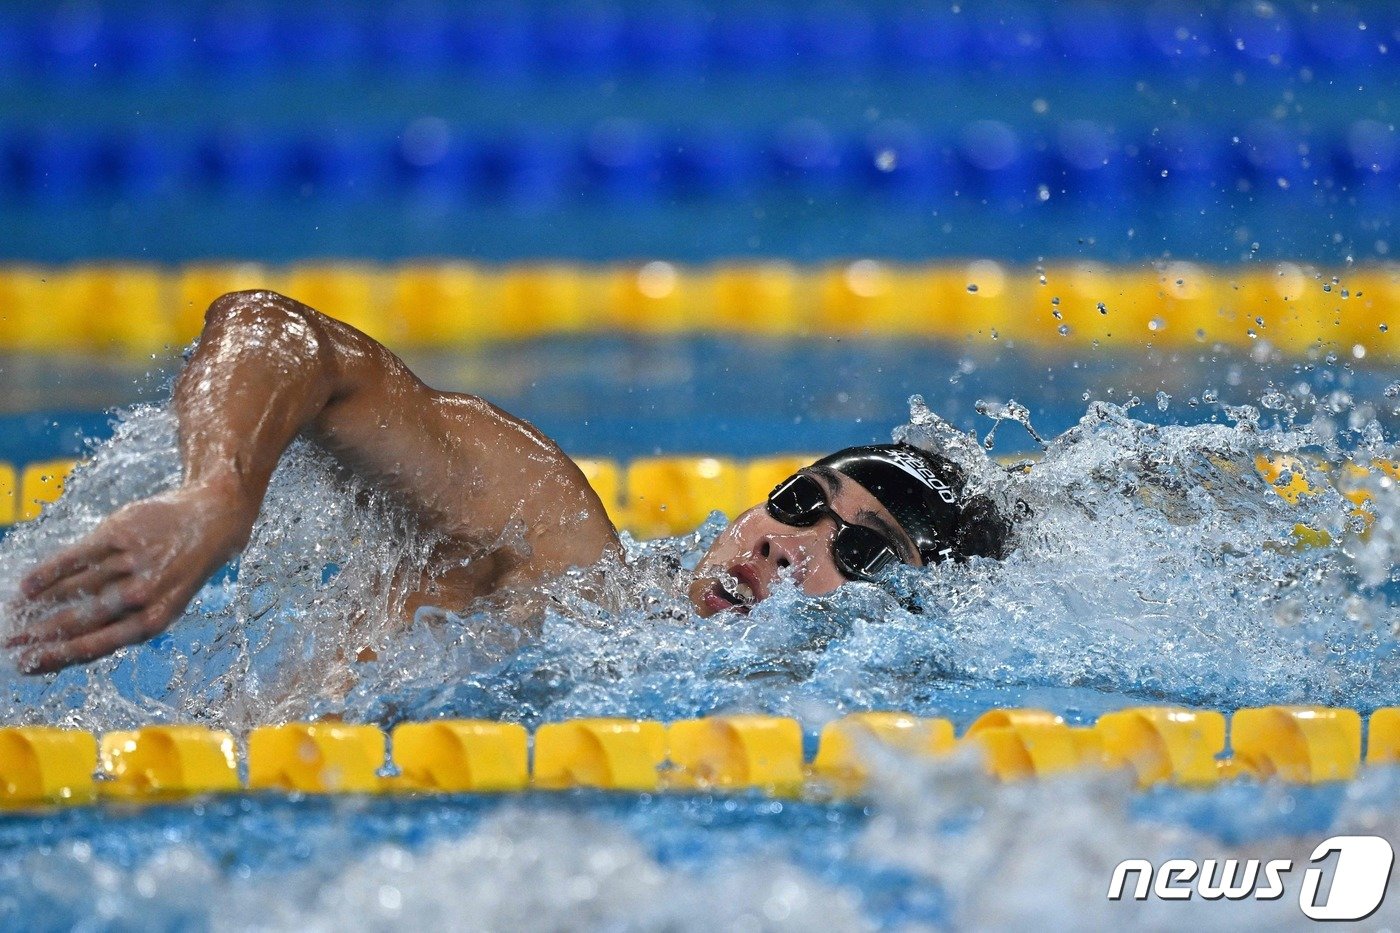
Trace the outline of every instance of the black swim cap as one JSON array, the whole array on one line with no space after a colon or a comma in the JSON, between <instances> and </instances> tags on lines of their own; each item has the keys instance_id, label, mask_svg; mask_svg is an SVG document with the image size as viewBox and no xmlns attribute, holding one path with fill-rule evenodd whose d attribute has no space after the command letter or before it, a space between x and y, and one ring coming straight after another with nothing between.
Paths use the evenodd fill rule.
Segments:
<instances>
[{"instance_id":1,"label":"black swim cap","mask_svg":"<svg viewBox=\"0 0 1400 933\"><path fill-rule=\"evenodd\" d=\"M818 461L812 466L833 470L858 482L886 507L915 544L925 564L937 563L950 558L960 560L972 556L1003 558L1009 549L1010 525L989 497L965 494L966 478L962 470L948 459L907 444L888 444L847 448Z\"/></svg>"}]
</instances>

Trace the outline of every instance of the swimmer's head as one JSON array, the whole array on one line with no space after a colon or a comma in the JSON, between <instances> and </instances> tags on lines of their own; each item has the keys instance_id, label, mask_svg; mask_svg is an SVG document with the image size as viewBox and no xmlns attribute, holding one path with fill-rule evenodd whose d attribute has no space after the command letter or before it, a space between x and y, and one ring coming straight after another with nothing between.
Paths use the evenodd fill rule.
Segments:
<instances>
[{"instance_id":1,"label":"swimmer's head","mask_svg":"<svg viewBox=\"0 0 1400 933\"><path fill-rule=\"evenodd\" d=\"M965 474L948 459L909 445L891 444L848 448L816 462L778 485L767 501L744 512L719 535L698 568L688 594L704 617L730 608L742 611L766 597L784 575L808 595L823 595L854 579L875 579L896 561L917 566L977 556L1001 558L1009 551L1010 525L988 497L967 494Z\"/></svg>"}]
</instances>

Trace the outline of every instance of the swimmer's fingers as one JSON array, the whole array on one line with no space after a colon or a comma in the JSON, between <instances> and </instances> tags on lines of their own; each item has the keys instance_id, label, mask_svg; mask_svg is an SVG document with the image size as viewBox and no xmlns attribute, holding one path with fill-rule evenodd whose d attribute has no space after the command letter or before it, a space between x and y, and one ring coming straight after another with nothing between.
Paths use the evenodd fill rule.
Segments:
<instances>
[{"instance_id":1,"label":"swimmer's fingers","mask_svg":"<svg viewBox=\"0 0 1400 933\"><path fill-rule=\"evenodd\" d=\"M41 562L29 571L21 580L20 589L23 596L31 600L44 598L48 590L56 584L103 561L117 550L105 537L94 534Z\"/></svg>"},{"instance_id":2,"label":"swimmer's fingers","mask_svg":"<svg viewBox=\"0 0 1400 933\"><path fill-rule=\"evenodd\" d=\"M135 577L125 577L108 585L96 594L60 608L50 614L37 623L13 635L6 645L12 647L62 641L94 631L146 605L150 598L149 586Z\"/></svg>"},{"instance_id":3,"label":"swimmer's fingers","mask_svg":"<svg viewBox=\"0 0 1400 933\"><path fill-rule=\"evenodd\" d=\"M188 603L197 587L186 586L172 592L160 592L151 582L128 579L105 588L104 595L90 602L98 605L86 612L67 615L71 610L66 610L45 621L47 637L41 642L31 641L18 658L18 668L25 674L46 674L73 664L84 663L109 654L122 647L149 639L163 631Z\"/></svg>"},{"instance_id":4,"label":"swimmer's fingers","mask_svg":"<svg viewBox=\"0 0 1400 933\"><path fill-rule=\"evenodd\" d=\"M77 599L84 596L96 596L109 584L133 573L136 564L128 552L116 551L101 561L59 579L44 590L39 596L31 598L34 602L59 604Z\"/></svg>"},{"instance_id":5,"label":"swimmer's fingers","mask_svg":"<svg viewBox=\"0 0 1400 933\"><path fill-rule=\"evenodd\" d=\"M107 655L124 646L147 639L162 630L164 620L155 606L129 615L100 629L65 640L36 647L24 652L19 659L20 670L26 674L45 674L54 672L70 665L87 662Z\"/></svg>"}]
</instances>

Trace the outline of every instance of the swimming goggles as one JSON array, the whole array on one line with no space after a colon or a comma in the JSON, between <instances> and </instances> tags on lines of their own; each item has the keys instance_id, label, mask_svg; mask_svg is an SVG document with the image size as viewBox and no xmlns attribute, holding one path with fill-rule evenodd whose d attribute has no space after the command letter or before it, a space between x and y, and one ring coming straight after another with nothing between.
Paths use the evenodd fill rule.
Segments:
<instances>
[{"instance_id":1,"label":"swimming goggles","mask_svg":"<svg viewBox=\"0 0 1400 933\"><path fill-rule=\"evenodd\" d=\"M824 516L830 516L838 528L831 544L836 567L849 579L870 581L891 564L900 560L894 545L885 535L867 526L849 523L833 510L827 499L825 488L814 477L799 473L779 484L770 494L767 501L767 514L783 524L796 527L811 527Z\"/></svg>"}]
</instances>

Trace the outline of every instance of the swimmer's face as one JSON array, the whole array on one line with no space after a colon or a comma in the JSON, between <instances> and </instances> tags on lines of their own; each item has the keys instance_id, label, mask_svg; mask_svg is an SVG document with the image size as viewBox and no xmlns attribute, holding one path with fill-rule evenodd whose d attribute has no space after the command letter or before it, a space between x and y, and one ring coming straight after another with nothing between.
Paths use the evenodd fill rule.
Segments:
<instances>
[{"instance_id":1,"label":"swimmer's face","mask_svg":"<svg viewBox=\"0 0 1400 933\"><path fill-rule=\"evenodd\" d=\"M826 514L810 526L798 527L779 522L762 502L740 515L719 535L697 569L688 594L703 618L728 609L745 613L755 603L767 597L781 578L788 578L805 593L814 596L828 594L850 580L839 568L832 550L838 524ZM800 472L818 480L833 511L849 524L866 526L880 533L892 544L899 559L915 566L923 564L916 547L888 510L864 487L848 477L828 470L808 469Z\"/></svg>"}]
</instances>

